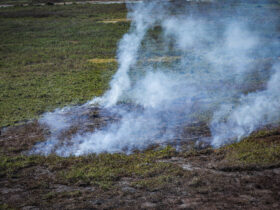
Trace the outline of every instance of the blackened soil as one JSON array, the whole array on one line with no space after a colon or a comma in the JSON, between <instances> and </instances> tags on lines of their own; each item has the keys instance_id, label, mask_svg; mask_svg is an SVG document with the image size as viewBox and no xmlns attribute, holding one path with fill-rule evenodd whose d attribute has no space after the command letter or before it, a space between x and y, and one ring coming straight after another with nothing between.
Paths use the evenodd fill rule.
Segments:
<instances>
[{"instance_id":1,"label":"blackened soil","mask_svg":"<svg viewBox=\"0 0 280 210\"><path fill-rule=\"evenodd\" d=\"M112 187L108 189L101 188L92 184L77 183L73 184L59 178L57 169L69 166L44 164L30 164L7 176L0 176L0 208L39 209L106 209L110 208L127 209L149 208L154 209L280 209L280 166L276 164L263 167L232 166L224 163L226 155L224 151L207 148L191 152L187 151L176 153L172 157L160 159L156 161L177 165L184 171L181 176L174 178L170 176L171 180L154 187L137 185L138 178L132 177L123 177L115 181ZM6 157L16 157L31 149L35 143L44 140L48 135L48 130L35 121L18 126L7 128L1 132L0 140L1 156ZM193 126L185 129L208 136L209 130L201 125L197 129ZM268 136L263 136L262 139L267 140L280 141L280 132L275 132ZM97 110L93 110L90 114L98 118L99 114ZM103 122L96 121L97 124Z\"/></svg>"}]
</instances>

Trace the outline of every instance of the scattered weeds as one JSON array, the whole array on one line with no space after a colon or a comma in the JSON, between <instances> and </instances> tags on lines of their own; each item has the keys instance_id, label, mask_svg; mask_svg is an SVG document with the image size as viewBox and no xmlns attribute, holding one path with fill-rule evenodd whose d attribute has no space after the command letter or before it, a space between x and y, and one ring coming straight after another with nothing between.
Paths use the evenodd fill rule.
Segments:
<instances>
[{"instance_id":1,"label":"scattered weeds","mask_svg":"<svg viewBox=\"0 0 280 210\"><path fill-rule=\"evenodd\" d=\"M193 177L189 183L189 186L196 188L203 186L204 184L202 180L202 178L196 176L194 177Z\"/></svg>"},{"instance_id":2,"label":"scattered weeds","mask_svg":"<svg viewBox=\"0 0 280 210\"><path fill-rule=\"evenodd\" d=\"M168 190L168 188L172 183L177 181L178 178L176 176L172 175L160 175L155 177L143 179L133 182L132 185L133 186L137 188L146 190L150 191L167 190Z\"/></svg>"},{"instance_id":3,"label":"scattered weeds","mask_svg":"<svg viewBox=\"0 0 280 210\"><path fill-rule=\"evenodd\" d=\"M0 156L0 175L1 177L6 176L10 177L11 176L16 176L18 171L25 168L40 164L44 158L41 156L22 156L10 157Z\"/></svg>"}]
</instances>

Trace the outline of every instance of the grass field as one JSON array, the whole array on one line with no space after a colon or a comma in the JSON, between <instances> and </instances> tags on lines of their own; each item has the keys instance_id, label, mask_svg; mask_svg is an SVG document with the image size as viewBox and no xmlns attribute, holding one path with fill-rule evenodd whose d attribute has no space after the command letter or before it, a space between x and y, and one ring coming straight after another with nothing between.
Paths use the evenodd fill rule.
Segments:
<instances>
[{"instance_id":1,"label":"grass field","mask_svg":"<svg viewBox=\"0 0 280 210\"><path fill-rule=\"evenodd\" d=\"M240 142L218 149L208 148L200 150L193 146L187 151L179 152L170 146L153 148L129 155L119 154L106 154L64 158L53 155L45 156L26 155L26 151L32 148L36 142L44 140L46 133L36 120L26 123L24 122L37 118L46 111L72 104L81 104L95 96L101 95L108 87L108 82L118 66L115 59L118 41L128 29L130 23L126 19L126 7L120 3L110 5L81 5L30 7L0 8L0 127L8 127L4 132L0 133L0 209L29 208L35 207L52 209L103 208L151 208L163 209L186 208L195 209L201 207L212 209L216 207L221 209L244 208L256 208L277 209L280 205L279 201L280 171L280 128L266 129L257 132ZM177 56L149 58L148 62L176 60Z\"/></svg>"},{"instance_id":2,"label":"grass field","mask_svg":"<svg viewBox=\"0 0 280 210\"><path fill-rule=\"evenodd\" d=\"M102 94L107 87L111 76L117 67L115 62L111 62L99 63L89 62L89 59L107 58L114 59L116 54L116 49L118 41L127 30L130 22L100 23L100 20L123 19L126 17L126 9L124 5L115 5L111 6L101 5L72 5L74 6L10 8L0 9L0 76L0 85L1 91L0 100L0 126L7 126L36 117L45 111L71 104L83 103L95 96Z\"/></svg>"},{"instance_id":3,"label":"grass field","mask_svg":"<svg viewBox=\"0 0 280 210\"><path fill-rule=\"evenodd\" d=\"M74 4L78 2L85 2L85 0L1 0L0 3L0 5L13 5L17 6L32 5L36 5L45 4L52 5L54 3L58 3L60 5L68 2L74 3ZM92 0L90 1L99 1L100 3L100 0ZM109 0L101 0L102 1L111 1Z\"/></svg>"}]
</instances>

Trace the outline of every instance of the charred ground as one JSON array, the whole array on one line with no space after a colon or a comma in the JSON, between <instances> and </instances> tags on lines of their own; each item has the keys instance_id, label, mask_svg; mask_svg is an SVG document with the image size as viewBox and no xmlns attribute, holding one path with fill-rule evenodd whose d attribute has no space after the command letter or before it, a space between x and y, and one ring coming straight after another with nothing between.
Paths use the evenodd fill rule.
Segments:
<instances>
[{"instance_id":1,"label":"charred ground","mask_svg":"<svg viewBox=\"0 0 280 210\"><path fill-rule=\"evenodd\" d=\"M279 207L280 141L280 128L266 129L257 132L240 142L219 149L205 148L200 148L190 142L185 149L179 152L171 146L150 148L143 152L136 151L132 155L118 154L105 154L63 158L53 155L48 156L24 155L37 142L43 139L48 132L35 121L19 126L9 128L2 132L0 140L1 151L0 178L1 187L0 188L2 208L65 208L69 209L76 208L133 208L138 207L146 208L150 207L158 209L167 208L189 208L193 209L214 208L260 208L269 209ZM193 132L202 128L193 127Z\"/></svg>"}]
</instances>

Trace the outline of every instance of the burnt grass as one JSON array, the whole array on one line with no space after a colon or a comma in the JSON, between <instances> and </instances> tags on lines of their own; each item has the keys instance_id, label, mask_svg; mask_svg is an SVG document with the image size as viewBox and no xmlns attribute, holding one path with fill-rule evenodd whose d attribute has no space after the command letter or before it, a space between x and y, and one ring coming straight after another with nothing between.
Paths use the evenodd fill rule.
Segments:
<instances>
[{"instance_id":1,"label":"burnt grass","mask_svg":"<svg viewBox=\"0 0 280 210\"><path fill-rule=\"evenodd\" d=\"M0 143L0 202L3 209L17 208L30 209L36 208L45 209L79 209L83 208L100 209L114 208L119 209L145 208L160 209L237 209L241 208L258 209L279 209L280 183L280 127L267 127L254 133L249 137L239 142L218 149L214 149L208 146L199 146L194 139L190 141L190 135L197 136L209 136L209 130L207 126L199 123L185 127L180 140L182 150L176 151L172 145L164 146L155 145L143 151L135 151L132 155L120 154L93 154L77 157L59 157L54 154L47 156L31 155L27 153L37 142L44 141L50 134L46 127L35 120L21 125L8 127L1 130ZM114 119L108 119L106 113L100 114L101 110L94 108L83 113L89 116L86 129L91 130L102 127L109 121ZM63 134L65 138L81 128L77 127Z\"/></svg>"}]
</instances>

